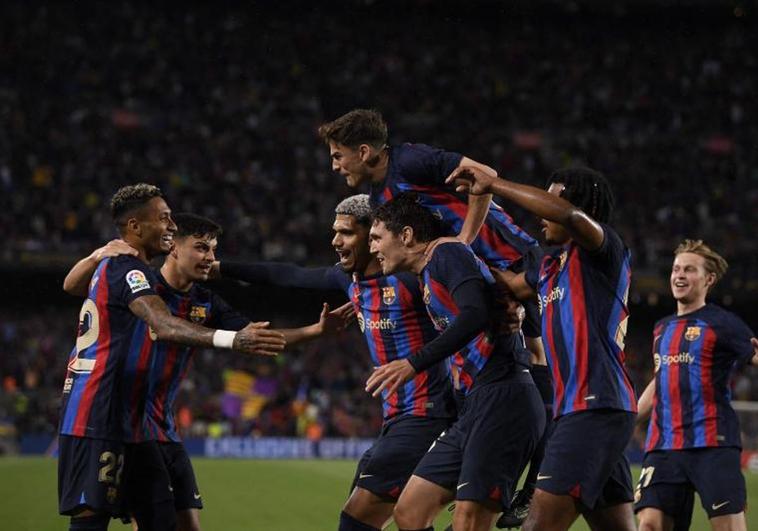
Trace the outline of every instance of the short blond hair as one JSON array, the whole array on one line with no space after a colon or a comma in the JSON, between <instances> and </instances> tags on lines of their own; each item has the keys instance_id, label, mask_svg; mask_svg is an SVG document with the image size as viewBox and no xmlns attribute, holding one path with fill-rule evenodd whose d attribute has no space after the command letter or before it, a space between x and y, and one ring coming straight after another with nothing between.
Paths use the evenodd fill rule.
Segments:
<instances>
[{"instance_id":1,"label":"short blond hair","mask_svg":"<svg viewBox=\"0 0 758 531\"><path fill-rule=\"evenodd\" d=\"M713 250L701 240L686 239L678 245L673 254L676 256L682 253L693 253L703 257L705 261L705 268L708 273L713 273L716 278L714 285L724 276L728 268L728 262L720 255Z\"/></svg>"}]
</instances>

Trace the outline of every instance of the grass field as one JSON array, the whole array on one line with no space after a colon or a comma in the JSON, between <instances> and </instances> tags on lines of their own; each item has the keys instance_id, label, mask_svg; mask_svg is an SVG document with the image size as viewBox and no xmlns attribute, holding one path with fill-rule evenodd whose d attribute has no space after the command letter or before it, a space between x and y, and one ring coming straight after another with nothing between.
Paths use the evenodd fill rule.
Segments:
<instances>
[{"instance_id":1,"label":"grass field","mask_svg":"<svg viewBox=\"0 0 758 531\"><path fill-rule=\"evenodd\" d=\"M194 459L194 463L205 506L201 514L204 531L316 531L335 530L338 515L356 464L350 461L275 461ZM0 458L0 528L9 531L50 531L67 529L67 520L57 515L56 480L56 461L49 458ZM748 488L748 506L758 507L758 475L747 473L746 477ZM692 529L697 531L710 529L702 508L697 504ZM748 516L748 529L758 529L758 514L751 512ZM438 520L435 529L442 530L449 522L449 515L446 511ZM113 521L109 529L120 531L129 531L129 527ZM588 528L580 521L571 529L579 531Z\"/></svg>"}]
</instances>

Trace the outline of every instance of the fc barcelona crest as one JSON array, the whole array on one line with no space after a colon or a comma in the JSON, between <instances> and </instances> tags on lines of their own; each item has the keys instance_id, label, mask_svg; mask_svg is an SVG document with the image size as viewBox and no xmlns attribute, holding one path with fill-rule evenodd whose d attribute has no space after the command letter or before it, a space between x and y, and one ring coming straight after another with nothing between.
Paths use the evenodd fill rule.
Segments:
<instances>
[{"instance_id":1,"label":"fc barcelona crest","mask_svg":"<svg viewBox=\"0 0 758 531\"><path fill-rule=\"evenodd\" d=\"M686 340L691 342L696 340L700 337L701 333L701 327L697 326L691 326L693 327L688 327L684 335Z\"/></svg>"},{"instance_id":2,"label":"fc barcelona crest","mask_svg":"<svg viewBox=\"0 0 758 531\"><path fill-rule=\"evenodd\" d=\"M206 311L206 306L192 306L189 316L190 321L194 323L201 323L205 321L207 316Z\"/></svg>"},{"instance_id":3,"label":"fc barcelona crest","mask_svg":"<svg viewBox=\"0 0 758 531\"><path fill-rule=\"evenodd\" d=\"M424 284L423 295L423 300L426 305L429 305L431 301L431 294L428 285Z\"/></svg>"},{"instance_id":4,"label":"fc barcelona crest","mask_svg":"<svg viewBox=\"0 0 758 531\"><path fill-rule=\"evenodd\" d=\"M389 305L393 304L396 299L396 294L395 289L392 285L388 287L382 287L382 299L385 305Z\"/></svg>"}]
</instances>

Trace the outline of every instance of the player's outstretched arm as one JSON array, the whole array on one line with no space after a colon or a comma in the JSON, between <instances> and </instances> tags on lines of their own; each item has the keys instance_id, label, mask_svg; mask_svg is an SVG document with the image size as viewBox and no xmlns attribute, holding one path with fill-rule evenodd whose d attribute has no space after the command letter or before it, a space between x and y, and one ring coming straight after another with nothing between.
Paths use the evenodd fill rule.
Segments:
<instances>
[{"instance_id":1,"label":"player's outstretched arm","mask_svg":"<svg viewBox=\"0 0 758 531\"><path fill-rule=\"evenodd\" d=\"M355 312L352 303L350 302L330 311L329 305L324 302L319 321L311 325L293 329L280 329L279 331L284 335L287 345L293 345L325 336L335 334L345 329L355 318Z\"/></svg>"},{"instance_id":2,"label":"player's outstretched arm","mask_svg":"<svg viewBox=\"0 0 758 531\"><path fill-rule=\"evenodd\" d=\"M92 277L98 266L101 261L106 258L126 254L137 256L138 254L137 250L121 239L114 239L109 242L75 264L65 277L63 284L63 290L72 295L86 297L88 293L88 287Z\"/></svg>"},{"instance_id":3,"label":"player's outstretched arm","mask_svg":"<svg viewBox=\"0 0 758 531\"><path fill-rule=\"evenodd\" d=\"M604 231L598 223L583 211L561 197L536 187L516 183L492 176L476 167L459 167L447 178L446 183L455 183L457 191L467 191L471 194L480 194L493 193L515 203L542 218L562 225L569 233L574 241L580 246L591 251L598 249L602 245L604 238Z\"/></svg>"},{"instance_id":4,"label":"player's outstretched arm","mask_svg":"<svg viewBox=\"0 0 758 531\"><path fill-rule=\"evenodd\" d=\"M212 264L211 273L212 277L222 277L254 283L267 284L283 287L289 287L327 291L332 290L343 290L331 267L307 268L288 263L264 262L245 263L226 261L221 262L217 261Z\"/></svg>"},{"instance_id":5,"label":"player's outstretched arm","mask_svg":"<svg viewBox=\"0 0 758 531\"><path fill-rule=\"evenodd\" d=\"M468 203L468 208L466 216L458 238L466 244L471 244L476 238L487 216L492 198L492 194L469 194ZM464 156L461 160L459 167L475 167L484 172L496 178L498 173L492 168Z\"/></svg>"},{"instance_id":6,"label":"player's outstretched arm","mask_svg":"<svg viewBox=\"0 0 758 531\"><path fill-rule=\"evenodd\" d=\"M274 330L268 330L268 322L251 323L238 332L223 330L216 330L199 326L172 315L163 300L158 295L147 295L137 298L129 303L129 309L150 326L160 340L173 342L191 346L226 348L249 354L276 355L284 349L286 342L282 333Z\"/></svg>"}]
</instances>

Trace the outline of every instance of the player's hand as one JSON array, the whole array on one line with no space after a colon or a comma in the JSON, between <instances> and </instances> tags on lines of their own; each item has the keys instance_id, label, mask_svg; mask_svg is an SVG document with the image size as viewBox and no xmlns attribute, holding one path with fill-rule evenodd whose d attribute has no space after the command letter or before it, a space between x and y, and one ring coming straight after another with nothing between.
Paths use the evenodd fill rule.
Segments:
<instances>
[{"instance_id":1,"label":"player's hand","mask_svg":"<svg viewBox=\"0 0 758 531\"><path fill-rule=\"evenodd\" d=\"M243 353L274 356L283 351L286 344L284 336L281 332L267 329L270 323L268 322L255 322L248 325L237 333L232 346L233 350Z\"/></svg>"},{"instance_id":2,"label":"player's hand","mask_svg":"<svg viewBox=\"0 0 758 531\"><path fill-rule=\"evenodd\" d=\"M758 366L758 339L754 337L750 339L751 344L754 350L754 354L750 362L753 366Z\"/></svg>"},{"instance_id":3,"label":"player's hand","mask_svg":"<svg viewBox=\"0 0 758 531\"><path fill-rule=\"evenodd\" d=\"M334 334L342 331L355 320L355 312L353 303L349 302L331 311L328 303L323 303L323 306L318 325L320 334Z\"/></svg>"},{"instance_id":4,"label":"player's hand","mask_svg":"<svg viewBox=\"0 0 758 531\"><path fill-rule=\"evenodd\" d=\"M130 255L137 256L138 252L135 248L131 247L127 242L121 239L113 239L104 246L97 249L92 253L91 257L98 263L107 258L123 255Z\"/></svg>"},{"instance_id":5,"label":"player's hand","mask_svg":"<svg viewBox=\"0 0 758 531\"><path fill-rule=\"evenodd\" d=\"M379 367L375 367L373 372L366 382L365 390L370 393L375 397L380 395L383 390L387 389L387 396L394 394L400 386L413 378L416 374L415 370L408 360L404 359L402 360L396 360Z\"/></svg>"},{"instance_id":6,"label":"player's hand","mask_svg":"<svg viewBox=\"0 0 758 531\"><path fill-rule=\"evenodd\" d=\"M471 166L462 166L455 169L447 178L445 184L454 184L457 192L465 192L475 195L481 195L491 193L491 185L498 178L485 172L479 168Z\"/></svg>"}]
</instances>

